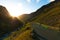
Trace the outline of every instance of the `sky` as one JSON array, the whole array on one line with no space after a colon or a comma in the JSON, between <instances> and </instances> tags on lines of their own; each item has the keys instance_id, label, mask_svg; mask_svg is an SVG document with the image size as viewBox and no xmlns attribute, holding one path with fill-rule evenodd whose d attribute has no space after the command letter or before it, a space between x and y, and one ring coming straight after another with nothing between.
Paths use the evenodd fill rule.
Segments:
<instances>
[{"instance_id":1,"label":"sky","mask_svg":"<svg viewBox=\"0 0 60 40\"><path fill-rule=\"evenodd\" d=\"M44 5L45 5L55 0L0 0L0 5L5 6L9 12L12 16L16 16L21 15L25 13L28 14L35 11Z\"/></svg>"}]
</instances>

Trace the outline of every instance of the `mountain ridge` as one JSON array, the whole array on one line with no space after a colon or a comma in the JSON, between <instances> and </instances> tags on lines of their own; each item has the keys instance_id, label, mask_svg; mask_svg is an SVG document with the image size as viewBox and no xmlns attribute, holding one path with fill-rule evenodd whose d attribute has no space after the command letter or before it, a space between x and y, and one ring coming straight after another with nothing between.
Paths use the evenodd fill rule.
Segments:
<instances>
[{"instance_id":1,"label":"mountain ridge","mask_svg":"<svg viewBox=\"0 0 60 40\"><path fill-rule=\"evenodd\" d=\"M50 3L50 4L48 4L38 9L37 11L30 14L24 14L24 15L20 16L22 19L21 20L23 20L23 22L28 22L24 24L24 26L22 27L22 29L18 29L18 30L11 33L10 36L7 37L5 40L37 40L37 39L41 39L42 38L42 40L45 38L47 38L48 40L60 40L60 1L55 1ZM58 27L59 29L57 31L53 29ZM38 37L36 33L38 33L39 36ZM57 26L55 26L56 24L59 24ZM23 17L23 16L25 16ZM52 28L50 29L50 28ZM39 36L41 36L39 37ZM54 24L54 25L53 25ZM52 29L52 30L51 30ZM34 32L33 32L34 31ZM17 36L16 36L17 35ZM33 37L32 36L33 36Z\"/></svg>"},{"instance_id":2,"label":"mountain ridge","mask_svg":"<svg viewBox=\"0 0 60 40\"><path fill-rule=\"evenodd\" d=\"M35 22L40 22L41 24L46 24L46 25L49 25L50 24L50 26L53 26L55 24L53 23L54 21L50 21L50 20L59 20L58 16L59 17L58 15L59 15L60 12L59 11L60 10L60 6L59 5L60 5L60 1L59 0L57 0L50 3L49 4L43 6L37 10L37 11L27 15L30 15L30 18L28 17L29 20L27 20L29 22L29 21L32 22L32 21L35 21ZM45 22L45 21L48 21L48 22ZM54 15L56 15L54 16ZM48 17L50 17L48 18ZM50 20L49 19L50 18ZM56 17L55 17L56 16ZM47 18L47 19L46 19ZM53 19L52 19L53 18ZM56 18L56 19L55 18ZM43 21L42 21L43 20ZM50 22L49 21L50 21ZM45 23L44 22L45 22ZM49 22L49 23L48 23ZM53 24L52 24L53 23Z\"/></svg>"},{"instance_id":3,"label":"mountain ridge","mask_svg":"<svg viewBox=\"0 0 60 40\"><path fill-rule=\"evenodd\" d=\"M17 18L13 18L9 13L8 11L4 6L0 5L0 37L5 34L8 33L9 33L16 30L16 29L21 28L22 25L23 27L23 23L19 20Z\"/></svg>"}]
</instances>

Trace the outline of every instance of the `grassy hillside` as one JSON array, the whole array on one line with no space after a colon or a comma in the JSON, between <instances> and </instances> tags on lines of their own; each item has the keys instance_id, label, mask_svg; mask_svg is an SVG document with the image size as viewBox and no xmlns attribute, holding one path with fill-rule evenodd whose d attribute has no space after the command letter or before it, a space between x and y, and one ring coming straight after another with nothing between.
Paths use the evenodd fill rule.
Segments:
<instances>
[{"instance_id":1,"label":"grassy hillside","mask_svg":"<svg viewBox=\"0 0 60 40\"><path fill-rule=\"evenodd\" d=\"M48 39L51 39L51 36L53 38L53 40L55 39L58 40L60 36L58 36L59 35L59 31L57 29L55 29L54 30L50 28L50 26L47 26L48 25L41 24L37 22L31 22L31 23L28 23L23 27L22 28L16 31L11 33L10 35L3 39L3 40L34 40L35 39L36 40L36 37L40 38L38 36L35 36L35 35L37 35L37 34L33 34L33 30L35 30L36 31L36 33L38 33L40 35L45 37L48 37ZM53 34L54 36L52 36ZM47 34L47 33L49 33ZM56 37L54 38L54 37ZM43 34L43 35L42 35ZM34 35L34 36L33 35ZM33 37L34 37L34 38ZM41 38L40 39L41 39Z\"/></svg>"},{"instance_id":2,"label":"grassy hillside","mask_svg":"<svg viewBox=\"0 0 60 40\"><path fill-rule=\"evenodd\" d=\"M41 39L42 38L43 39L43 37L48 39L48 40L60 40L60 1L55 1L50 3L50 4L48 4L39 9L36 12L33 13L38 14L34 16L34 17L27 21L30 21L27 23L21 29L18 29L17 31L13 32L8 37L4 38L4 40L33 40L34 38L35 40ZM33 34L34 32L33 31L35 31L36 34ZM40 37L39 36L37 36L37 34L40 35ZM43 37L41 37L42 35ZM39 38L37 39L37 38ZM32 15L32 14L31 15ZM34 14L33 14L34 15ZM34 35L34 36L33 35ZM32 37L33 36L33 37Z\"/></svg>"},{"instance_id":3,"label":"grassy hillside","mask_svg":"<svg viewBox=\"0 0 60 40\"><path fill-rule=\"evenodd\" d=\"M27 25L22 28L16 31L11 33L10 35L3 39L4 40L33 40L31 35L32 29L29 24L25 24Z\"/></svg>"},{"instance_id":4,"label":"grassy hillside","mask_svg":"<svg viewBox=\"0 0 60 40\"><path fill-rule=\"evenodd\" d=\"M60 28L60 2L59 1L56 2L56 1L49 4L48 4L42 7L43 7L36 11L36 13L39 15L31 19L31 21L38 22L42 24L49 25L49 26L52 26L57 28L57 27ZM42 10L40 11L40 10ZM42 12L41 12L42 11Z\"/></svg>"}]
</instances>

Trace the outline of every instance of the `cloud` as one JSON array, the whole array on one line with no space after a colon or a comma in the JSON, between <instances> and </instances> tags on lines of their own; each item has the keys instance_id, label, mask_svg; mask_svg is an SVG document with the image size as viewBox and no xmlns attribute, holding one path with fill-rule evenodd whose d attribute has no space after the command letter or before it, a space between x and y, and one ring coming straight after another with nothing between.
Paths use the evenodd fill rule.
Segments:
<instances>
[{"instance_id":1,"label":"cloud","mask_svg":"<svg viewBox=\"0 0 60 40\"><path fill-rule=\"evenodd\" d=\"M37 3L41 1L42 0L36 0Z\"/></svg>"},{"instance_id":2,"label":"cloud","mask_svg":"<svg viewBox=\"0 0 60 40\"><path fill-rule=\"evenodd\" d=\"M32 0L27 0L28 3L32 2L30 1Z\"/></svg>"},{"instance_id":3,"label":"cloud","mask_svg":"<svg viewBox=\"0 0 60 40\"><path fill-rule=\"evenodd\" d=\"M28 4L29 3L33 0L27 0ZM34 0L38 3L40 0Z\"/></svg>"},{"instance_id":4,"label":"cloud","mask_svg":"<svg viewBox=\"0 0 60 40\"><path fill-rule=\"evenodd\" d=\"M50 2L54 1L56 0L50 0Z\"/></svg>"}]
</instances>

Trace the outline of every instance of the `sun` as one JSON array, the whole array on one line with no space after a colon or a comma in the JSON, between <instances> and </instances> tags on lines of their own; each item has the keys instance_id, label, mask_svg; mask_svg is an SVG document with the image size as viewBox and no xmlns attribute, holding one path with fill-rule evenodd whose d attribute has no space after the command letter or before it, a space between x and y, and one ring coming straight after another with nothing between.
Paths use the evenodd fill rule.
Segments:
<instances>
[{"instance_id":1,"label":"sun","mask_svg":"<svg viewBox=\"0 0 60 40\"><path fill-rule=\"evenodd\" d=\"M15 10L17 11L11 11L9 12L12 17L17 17L24 14L25 13Z\"/></svg>"},{"instance_id":2,"label":"sun","mask_svg":"<svg viewBox=\"0 0 60 40\"><path fill-rule=\"evenodd\" d=\"M11 13L9 14L13 17L17 17L21 15L22 15L22 13L18 14L19 13Z\"/></svg>"},{"instance_id":3,"label":"sun","mask_svg":"<svg viewBox=\"0 0 60 40\"><path fill-rule=\"evenodd\" d=\"M23 14L24 14L23 9L24 8L22 3L19 3L15 4L11 3L7 6L6 7L12 17L17 17Z\"/></svg>"}]
</instances>

